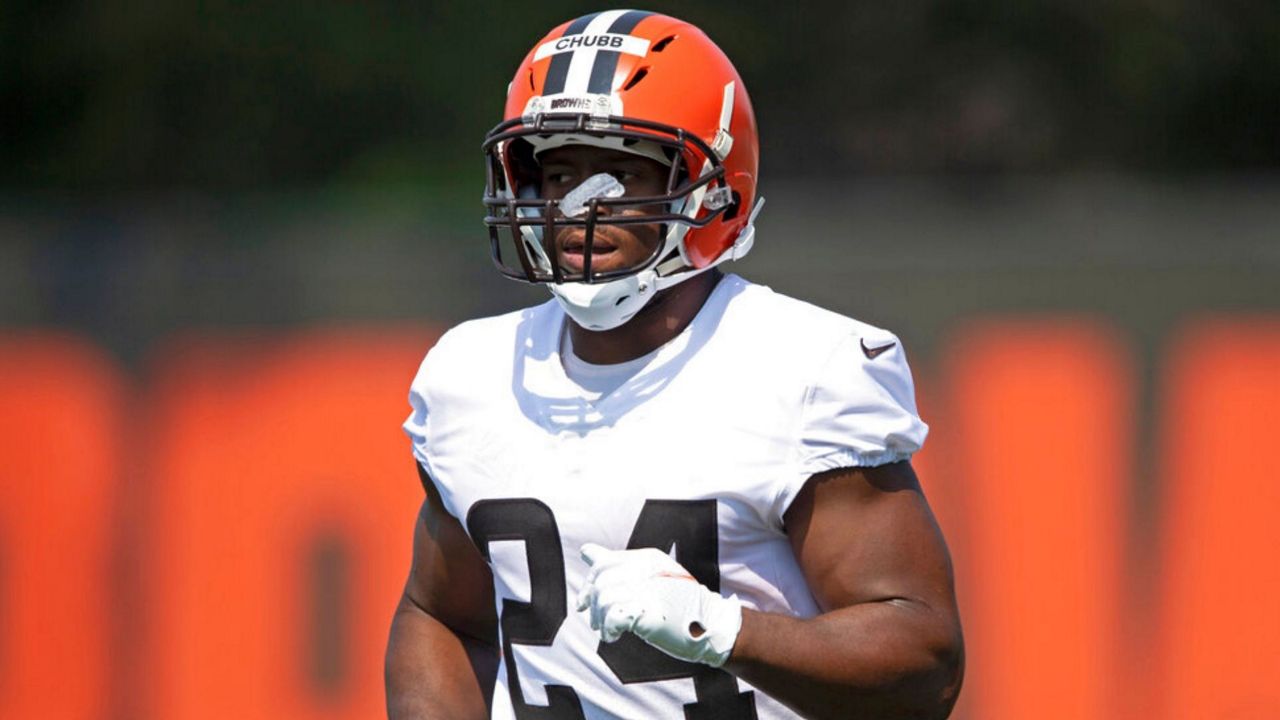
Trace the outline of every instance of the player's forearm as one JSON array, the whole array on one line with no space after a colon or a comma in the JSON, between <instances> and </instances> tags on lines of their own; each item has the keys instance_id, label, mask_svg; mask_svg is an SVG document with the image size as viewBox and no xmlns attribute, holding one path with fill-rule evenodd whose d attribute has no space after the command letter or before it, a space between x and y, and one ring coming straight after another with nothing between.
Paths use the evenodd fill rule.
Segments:
<instances>
[{"instance_id":1,"label":"player's forearm","mask_svg":"<svg viewBox=\"0 0 1280 720\"><path fill-rule=\"evenodd\" d=\"M454 632L407 599L402 599L393 619L386 656L385 679L389 720L482 720L488 717L487 700L491 698L498 660L498 652L492 645Z\"/></svg>"},{"instance_id":2,"label":"player's forearm","mask_svg":"<svg viewBox=\"0 0 1280 720\"><path fill-rule=\"evenodd\" d=\"M883 717L933 719L947 717L959 690L962 671L962 642L957 622L945 614L904 600L854 605L807 620L744 609L742 628L725 668L809 718Z\"/></svg>"}]
</instances>

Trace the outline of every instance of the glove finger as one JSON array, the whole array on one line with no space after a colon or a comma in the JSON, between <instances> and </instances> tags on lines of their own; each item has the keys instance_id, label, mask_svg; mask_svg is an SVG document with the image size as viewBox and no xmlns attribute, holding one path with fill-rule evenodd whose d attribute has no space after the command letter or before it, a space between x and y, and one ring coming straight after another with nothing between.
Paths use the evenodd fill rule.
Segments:
<instances>
[{"instance_id":1,"label":"glove finger","mask_svg":"<svg viewBox=\"0 0 1280 720\"><path fill-rule=\"evenodd\" d=\"M604 618L608 610L609 605L605 598L598 591L593 593L590 603L589 610L590 624L593 630L601 631L603 626Z\"/></svg>"},{"instance_id":2,"label":"glove finger","mask_svg":"<svg viewBox=\"0 0 1280 720\"><path fill-rule=\"evenodd\" d=\"M645 554L645 559L654 572L666 572L674 574L688 574L687 570L669 554L660 550L649 548Z\"/></svg>"},{"instance_id":3,"label":"glove finger","mask_svg":"<svg viewBox=\"0 0 1280 720\"><path fill-rule=\"evenodd\" d=\"M592 628L601 632L602 638L611 641L605 634L611 619L619 617L616 608L625 607L635 602L635 595L633 589L625 586L619 587L606 586L602 587L598 586L592 598Z\"/></svg>"},{"instance_id":4,"label":"glove finger","mask_svg":"<svg viewBox=\"0 0 1280 720\"><path fill-rule=\"evenodd\" d=\"M591 582L599 586L644 585L655 575L655 571L651 564L642 559L623 553L616 553L615 558L605 561L593 568L590 573Z\"/></svg>"},{"instance_id":5,"label":"glove finger","mask_svg":"<svg viewBox=\"0 0 1280 720\"><path fill-rule=\"evenodd\" d=\"M648 574L666 573L672 575L689 575L689 571L668 553L655 548L641 548L626 552L629 563L638 568L642 568Z\"/></svg>"},{"instance_id":6,"label":"glove finger","mask_svg":"<svg viewBox=\"0 0 1280 720\"><path fill-rule=\"evenodd\" d=\"M665 609L659 606L644 609L638 613L635 621L630 629L634 633L644 639L649 639L659 635L671 635L671 629L668 625Z\"/></svg>"},{"instance_id":7,"label":"glove finger","mask_svg":"<svg viewBox=\"0 0 1280 720\"><path fill-rule=\"evenodd\" d=\"M631 631L635 624L641 611L635 603L624 603L613 604L607 612L601 633L603 641L612 643L619 639L623 633Z\"/></svg>"},{"instance_id":8,"label":"glove finger","mask_svg":"<svg viewBox=\"0 0 1280 720\"><path fill-rule=\"evenodd\" d=\"M627 565L607 561L599 565L595 566L589 571L588 578L589 583L596 587L615 587L625 582L632 573L628 572Z\"/></svg>"},{"instance_id":9,"label":"glove finger","mask_svg":"<svg viewBox=\"0 0 1280 720\"><path fill-rule=\"evenodd\" d=\"M576 611L582 612L590 608L595 592L595 586L589 582L584 584L577 594L576 603Z\"/></svg>"},{"instance_id":10,"label":"glove finger","mask_svg":"<svg viewBox=\"0 0 1280 720\"><path fill-rule=\"evenodd\" d=\"M625 578L631 581L640 581L656 575L693 578L686 569L665 553L653 548L618 551L609 550L590 542L582 547L583 560L589 564L588 581L596 584L608 575L610 582L617 582L619 578Z\"/></svg>"},{"instance_id":11,"label":"glove finger","mask_svg":"<svg viewBox=\"0 0 1280 720\"><path fill-rule=\"evenodd\" d=\"M607 551L610 555L603 557L597 557L595 564L590 566L587 575L588 582L595 584L603 574L609 573L611 575L619 574L616 571L623 568L630 567L625 554Z\"/></svg>"},{"instance_id":12,"label":"glove finger","mask_svg":"<svg viewBox=\"0 0 1280 720\"><path fill-rule=\"evenodd\" d=\"M582 560L589 566L593 567L599 562L607 558L613 552L602 546L595 543L585 543L580 548L580 555Z\"/></svg>"}]
</instances>

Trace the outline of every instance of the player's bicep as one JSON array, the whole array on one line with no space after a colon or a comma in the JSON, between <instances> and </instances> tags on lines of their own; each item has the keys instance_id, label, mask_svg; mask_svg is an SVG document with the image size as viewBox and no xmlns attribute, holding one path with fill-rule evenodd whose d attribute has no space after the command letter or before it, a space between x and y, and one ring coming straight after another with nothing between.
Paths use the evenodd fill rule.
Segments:
<instances>
[{"instance_id":1,"label":"player's bicep","mask_svg":"<svg viewBox=\"0 0 1280 720\"><path fill-rule=\"evenodd\" d=\"M820 473L811 477L785 514L786 528L798 561L823 612L867 602L905 602L951 617L956 615L951 565L945 543L908 461L873 467L850 467Z\"/></svg>"},{"instance_id":2,"label":"player's bicep","mask_svg":"<svg viewBox=\"0 0 1280 720\"><path fill-rule=\"evenodd\" d=\"M426 494L415 525L412 567L405 591L406 599L456 632L496 645L496 617L494 609L493 582L489 567L459 522L447 511L431 479L419 468Z\"/></svg>"}]
</instances>

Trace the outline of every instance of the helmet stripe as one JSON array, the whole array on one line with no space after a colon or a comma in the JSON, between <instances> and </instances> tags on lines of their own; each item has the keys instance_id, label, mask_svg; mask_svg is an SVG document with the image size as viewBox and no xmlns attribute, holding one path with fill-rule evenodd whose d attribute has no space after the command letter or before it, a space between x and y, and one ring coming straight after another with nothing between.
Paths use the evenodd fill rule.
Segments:
<instances>
[{"instance_id":1,"label":"helmet stripe","mask_svg":"<svg viewBox=\"0 0 1280 720\"><path fill-rule=\"evenodd\" d=\"M609 30L616 20L629 11L623 10L610 10L599 13L582 32L581 43L570 52L563 53L571 58L563 92L570 94L579 95L586 93L591 71L598 53L595 41Z\"/></svg>"},{"instance_id":2,"label":"helmet stripe","mask_svg":"<svg viewBox=\"0 0 1280 720\"><path fill-rule=\"evenodd\" d=\"M598 50L588 84L587 93L606 94L611 93L620 53L616 51ZM623 14L609 27L608 32L615 34L629 34L646 17L652 12L632 10Z\"/></svg>"},{"instance_id":3,"label":"helmet stripe","mask_svg":"<svg viewBox=\"0 0 1280 720\"><path fill-rule=\"evenodd\" d=\"M544 95L556 94L563 92L571 61L574 53L562 53L553 56L546 77L543 90ZM581 34L600 12L578 17L568 25L562 36Z\"/></svg>"}]
</instances>

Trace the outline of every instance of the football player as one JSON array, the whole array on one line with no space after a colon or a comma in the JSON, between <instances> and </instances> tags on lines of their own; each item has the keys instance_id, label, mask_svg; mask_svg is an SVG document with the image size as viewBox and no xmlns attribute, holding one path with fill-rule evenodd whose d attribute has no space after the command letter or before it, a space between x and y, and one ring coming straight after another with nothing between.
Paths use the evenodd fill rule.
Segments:
<instances>
[{"instance_id":1,"label":"football player","mask_svg":"<svg viewBox=\"0 0 1280 720\"><path fill-rule=\"evenodd\" d=\"M733 720L806 717L943 718L961 686L962 643L948 553L908 461L928 432L916 411L912 379L899 340L888 332L779 294L717 268L750 250L758 211L756 125L745 86L729 60L697 27L657 13L616 10L587 15L557 27L531 49L509 84L504 120L487 137L487 222L494 261L507 276L547 286L554 298L530 309L462 324L445 334L428 354L410 390L411 414L405 424L426 494L416 526L413 564L391 631L385 671L391 718L673 718Z\"/></svg>"}]
</instances>

